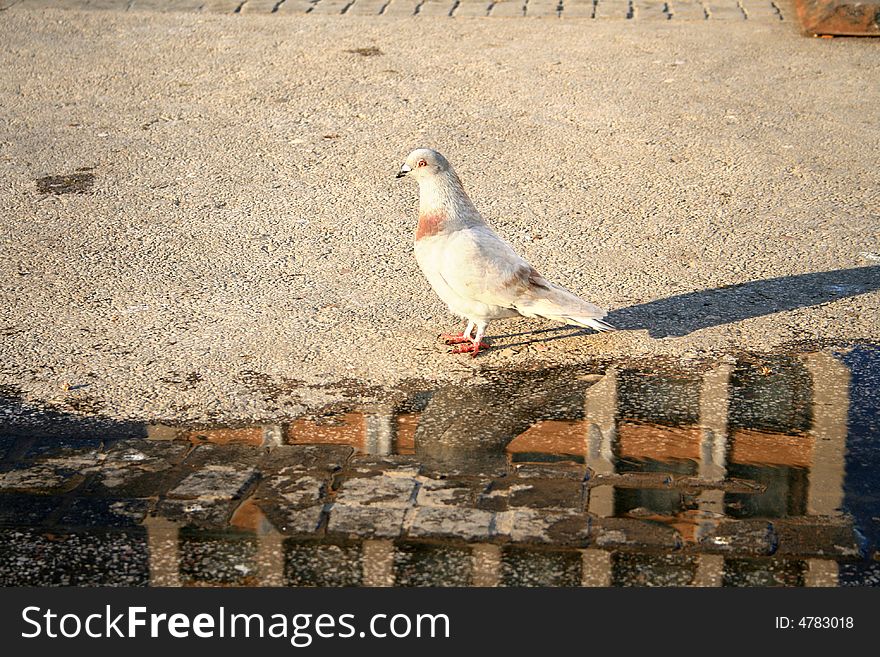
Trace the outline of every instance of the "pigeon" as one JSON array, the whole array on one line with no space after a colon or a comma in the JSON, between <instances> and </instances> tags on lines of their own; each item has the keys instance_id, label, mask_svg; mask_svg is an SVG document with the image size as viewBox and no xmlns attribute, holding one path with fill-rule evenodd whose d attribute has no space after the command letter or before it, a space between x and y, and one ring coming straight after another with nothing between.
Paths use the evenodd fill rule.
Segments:
<instances>
[{"instance_id":1,"label":"pigeon","mask_svg":"<svg viewBox=\"0 0 880 657\"><path fill-rule=\"evenodd\" d=\"M410 177L418 182L420 191L419 218L415 234L415 257L422 271L435 291L452 313L468 320L461 334L441 335L447 344L454 345L453 353L469 353L473 356L489 346L482 341L489 321L516 316L540 317L604 332L615 328L601 319L608 314L603 309L580 298L564 288L549 282L505 241L491 229L467 195L457 174L444 156L432 149L422 148L411 152L397 174L397 178Z\"/></svg>"}]
</instances>

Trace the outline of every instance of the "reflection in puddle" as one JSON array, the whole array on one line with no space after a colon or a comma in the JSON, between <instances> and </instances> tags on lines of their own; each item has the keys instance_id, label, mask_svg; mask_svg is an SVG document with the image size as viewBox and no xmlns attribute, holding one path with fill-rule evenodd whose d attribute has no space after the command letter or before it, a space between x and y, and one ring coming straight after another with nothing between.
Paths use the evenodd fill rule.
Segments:
<instances>
[{"instance_id":1,"label":"reflection in puddle","mask_svg":"<svg viewBox=\"0 0 880 657\"><path fill-rule=\"evenodd\" d=\"M877 465L875 388L880 367L880 349L866 345L841 352L733 359L700 367L612 365L595 372L573 368L499 375L482 384L395 392L384 405L335 407L279 424L229 428L146 426L147 441L105 441L91 450L75 445L62 454L39 450L40 438L28 438L0 475L0 489L11 507L29 508L36 518L23 523L19 511L1 522L0 574L7 583L136 583L160 585L421 586L582 586L586 585L811 586L877 583ZM132 555L125 567L94 568L95 554L85 546L96 531L119 554ZM39 554L43 567L27 574L16 569L15 560ZM53 493L63 490L69 495L52 508ZM64 579L65 564L80 574ZM79 467L65 469L65 459L75 458Z\"/></svg>"}]
</instances>

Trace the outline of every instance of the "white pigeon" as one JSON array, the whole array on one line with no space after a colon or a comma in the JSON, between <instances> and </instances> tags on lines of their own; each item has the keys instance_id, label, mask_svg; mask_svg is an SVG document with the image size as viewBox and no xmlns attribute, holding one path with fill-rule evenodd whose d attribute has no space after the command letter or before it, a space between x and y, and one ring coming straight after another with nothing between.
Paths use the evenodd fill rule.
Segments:
<instances>
[{"instance_id":1,"label":"white pigeon","mask_svg":"<svg viewBox=\"0 0 880 657\"><path fill-rule=\"evenodd\" d=\"M412 177L419 183L420 195L418 226L415 235L415 255L419 265L432 287L453 313L468 320L467 326L461 334L443 335L447 343L459 345L452 353L470 353L474 356L487 345L481 341L490 320L515 316L540 317L601 331L615 330L601 319L607 314L604 310L547 281L505 241L490 228L465 192L460 179L444 156L430 148L411 151L396 177Z\"/></svg>"}]
</instances>

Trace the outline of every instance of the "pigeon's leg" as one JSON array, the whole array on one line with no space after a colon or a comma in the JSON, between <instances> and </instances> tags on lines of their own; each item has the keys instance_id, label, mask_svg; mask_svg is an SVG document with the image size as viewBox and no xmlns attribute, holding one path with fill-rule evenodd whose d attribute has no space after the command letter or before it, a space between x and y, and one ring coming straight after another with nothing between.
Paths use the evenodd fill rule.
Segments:
<instances>
[{"instance_id":1,"label":"pigeon's leg","mask_svg":"<svg viewBox=\"0 0 880 657\"><path fill-rule=\"evenodd\" d=\"M463 344L453 349L451 353L470 353L473 358L479 353L480 349L484 349L489 348L490 345L482 341L487 324L487 323L477 324L477 330L476 335L470 344Z\"/></svg>"},{"instance_id":2,"label":"pigeon's leg","mask_svg":"<svg viewBox=\"0 0 880 657\"><path fill-rule=\"evenodd\" d=\"M464 331L459 334L443 334L439 337L448 345L455 344L460 344L473 341L472 340L471 336L475 326L474 321L469 321Z\"/></svg>"}]
</instances>

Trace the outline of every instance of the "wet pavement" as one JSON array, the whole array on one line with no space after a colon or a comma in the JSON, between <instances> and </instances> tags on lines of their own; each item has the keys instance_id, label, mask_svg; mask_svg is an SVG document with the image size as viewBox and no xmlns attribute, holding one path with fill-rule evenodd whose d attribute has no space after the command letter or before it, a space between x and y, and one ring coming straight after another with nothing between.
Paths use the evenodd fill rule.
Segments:
<instances>
[{"instance_id":1,"label":"wet pavement","mask_svg":"<svg viewBox=\"0 0 880 657\"><path fill-rule=\"evenodd\" d=\"M579 367L487 372L470 384L438 387L415 381L393 390L361 390L352 380L334 389L337 400L307 414L255 426L179 426L117 421L88 413L30 406L12 389L3 389L0 479L0 583L5 585L304 586L803 586L876 585L880 580L880 513L877 385L880 381L880 346L869 344L810 347L773 355L744 353L715 360L602 361Z\"/></svg>"}]
</instances>

